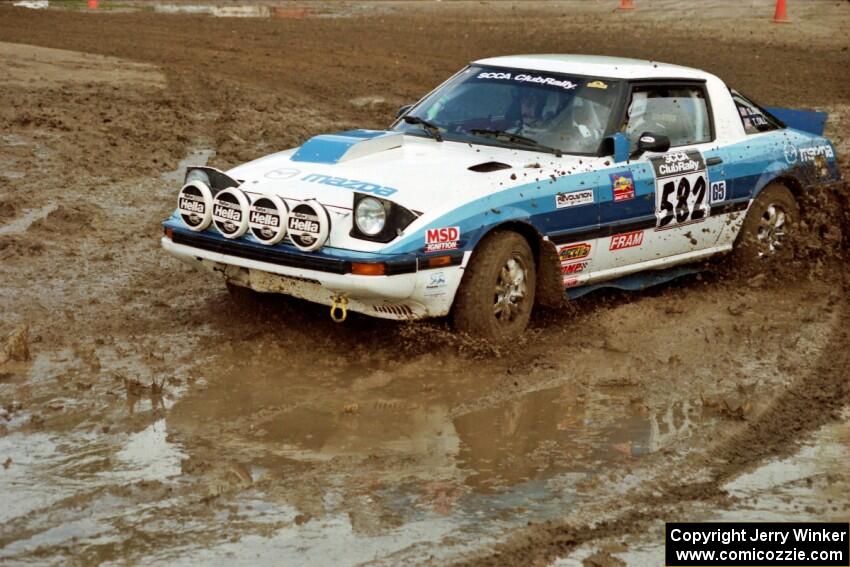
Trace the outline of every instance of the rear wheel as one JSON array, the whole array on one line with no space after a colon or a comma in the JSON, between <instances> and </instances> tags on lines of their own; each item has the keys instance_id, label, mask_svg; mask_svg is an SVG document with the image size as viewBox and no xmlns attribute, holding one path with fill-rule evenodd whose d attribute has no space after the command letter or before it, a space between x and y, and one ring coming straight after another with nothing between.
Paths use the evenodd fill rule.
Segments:
<instances>
[{"instance_id":1,"label":"rear wheel","mask_svg":"<svg viewBox=\"0 0 850 567\"><path fill-rule=\"evenodd\" d=\"M508 339L520 335L527 327L534 303L536 284L535 262L531 249L525 238L514 232L500 231L488 235L478 246L465 271L464 277L456 296L453 311L454 325L459 330L480 337L494 339Z\"/></svg>"},{"instance_id":2,"label":"rear wheel","mask_svg":"<svg viewBox=\"0 0 850 567\"><path fill-rule=\"evenodd\" d=\"M797 228L800 218L799 206L791 192L783 184L773 183L762 190L750 207L737 239L735 253L739 262L748 267L757 267L778 258L788 258L791 254L791 237Z\"/></svg>"}]
</instances>

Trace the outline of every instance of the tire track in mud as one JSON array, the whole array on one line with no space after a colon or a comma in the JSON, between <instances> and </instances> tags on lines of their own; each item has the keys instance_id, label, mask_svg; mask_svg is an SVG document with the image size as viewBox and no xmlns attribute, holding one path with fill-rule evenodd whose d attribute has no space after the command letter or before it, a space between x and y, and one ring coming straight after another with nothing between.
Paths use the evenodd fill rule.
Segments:
<instances>
[{"instance_id":1,"label":"tire track in mud","mask_svg":"<svg viewBox=\"0 0 850 567\"><path fill-rule=\"evenodd\" d=\"M659 478L668 468L643 484L637 495L627 503L615 502L617 508L627 507L628 511L597 522L549 522L532 525L513 534L506 541L483 553L469 556L456 562L455 566L548 565L579 547L595 541L635 534L645 530L653 522L674 520L685 512L683 507L698 500L728 509L734 502L723 488L727 482L765 462L792 454L803 440L823 426L840 418L842 410L850 405L850 348L850 304L846 299L850 290L850 271L847 266L850 247L850 185L844 183L832 188L830 199L837 210L814 222L813 235L830 222L841 222L841 239L834 243L831 262L838 271L836 281L845 296L837 302L837 320L813 372L799 378L772 400L768 407L742 426L726 432L703 453L692 457L693 467L683 475L673 472L670 478ZM693 470L703 471L709 478L701 481Z\"/></svg>"}]
</instances>

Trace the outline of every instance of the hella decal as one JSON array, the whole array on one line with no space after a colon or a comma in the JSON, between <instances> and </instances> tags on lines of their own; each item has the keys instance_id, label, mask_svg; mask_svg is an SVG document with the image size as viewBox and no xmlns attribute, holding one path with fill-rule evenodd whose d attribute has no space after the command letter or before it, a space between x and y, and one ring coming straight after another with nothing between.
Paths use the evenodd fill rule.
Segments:
<instances>
[{"instance_id":1,"label":"hella decal","mask_svg":"<svg viewBox=\"0 0 850 567\"><path fill-rule=\"evenodd\" d=\"M452 250L457 249L459 245L459 240L460 232L459 227L445 227L441 228L427 229L425 237L425 245L424 252L430 252Z\"/></svg>"},{"instance_id":2,"label":"hella decal","mask_svg":"<svg viewBox=\"0 0 850 567\"><path fill-rule=\"evenodd\" d=\"M290 239L296 247L304 251L313 251L323 246L327 239L330 229L330 220L324 207L315 200L309 200L295 205L289 213L287 227Z\"/></svg>"},{"instance_id":3,"label":"hella decal","mask_svg":"<svg viewBox=\"0 0 850 567\"><path fill-rule=\"evenodd\" d=\"M180 191L178 197L178 213L186 226L193 231L201 231L206 229L210 224L212 220L212 208L213 198L210 189L203 183L199 181L187 183Z\"/></svg>"},{"instance_id":4,"label":"hella decal","mask_svg":"<svg viewBox=\"0 0 850 567\"><path fill-rule=\"evenodd\" d=\"M315 174L309 174L301 178L302 181L322 184L357 191L363 193L369 193L384 197L388 197L397 192L397 189L366 182L314 173Z\"/></svg>"},{"instance_id":5,"label":"hella decal","mask_svg":"<svg viewBox=\"0 0 850 567\"><path fill-rule=\"evenodd\" d=\"M228 188L216 194L213 200L212 215L212 222L221 235L232 240L241 236L248 230L248 217L249 199L243 192L235 188Z\"/></svg>"},{"instance_id":6,"label":"hella decal","mask_svg":"<svg viewBox=\"0 0 850 567\"><path fill-rule=\"evenodd\" d=\"M288 217L288 210L284 201L276 195L262 195L255 198L249 208L249 230L257 240L263 244L270 245L276 244L282 240L285 233Z\"/></svg>"}]
</instances>

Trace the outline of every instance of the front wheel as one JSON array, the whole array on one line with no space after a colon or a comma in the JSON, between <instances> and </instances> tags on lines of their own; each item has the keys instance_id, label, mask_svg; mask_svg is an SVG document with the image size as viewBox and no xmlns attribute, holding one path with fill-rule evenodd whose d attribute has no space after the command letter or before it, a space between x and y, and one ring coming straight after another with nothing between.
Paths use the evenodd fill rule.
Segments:
<instances>
[{"instance_id":1,"label":"front wheel","mask_svg":"<svg viewBox=\"0 0 850 567\"><path fill-rule=\"evenodd\" d=\"M467 267L453 307L453 319L455 327L459 330L473 335L491 339L509 339L520 335L528 325L535 299L536 277L534 257L527 241L518 233L507 231L499 231L486 236L476 249Z\"/></svg>"},{"instance_id":2,"label":"front wheel","mask_svg":"<svg viewBox=\"0 0 850 567\"><path fill-rule=\"evenodd\" d=\"M773 183L762 190L753 202L742 226L736 242L735 251L738 261L746 267L756 267L777 258L785 258L790 255L791 236L798 225L800 218L799 206L791 192L783 184Z\"/></svg>"}]
</instances>

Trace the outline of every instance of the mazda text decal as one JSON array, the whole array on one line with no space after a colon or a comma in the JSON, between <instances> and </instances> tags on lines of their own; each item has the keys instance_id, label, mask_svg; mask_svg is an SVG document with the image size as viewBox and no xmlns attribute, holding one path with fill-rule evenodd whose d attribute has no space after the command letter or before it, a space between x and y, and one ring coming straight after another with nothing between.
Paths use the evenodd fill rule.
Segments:
<instances>
[{"instance_id":1,"label":"mazda text decal","mask_svg":"<svg viewBox=\"0 0 850 567\"><path fill-rule=\"evenodd\" d=\"M370 193L384 197L388 197L397 192L397 189L361 181L313 173L305 176L301 178L302 181L325 184L326 185L357 191L364 193Z\"/></svg>"},{"instance_id":2,"label":"mazda text decal","mask_svg":"<svg viewBox=\"0 0 850 567\"><path fill-rule=\"evenodd\" d=\"M820 146L805 148L801 148L799 151L800 158L802 162L815 161L816 156L823 156L829 159L834 158L834 151L829 145L822 145Z\"/></svg>"}]
</instances>

